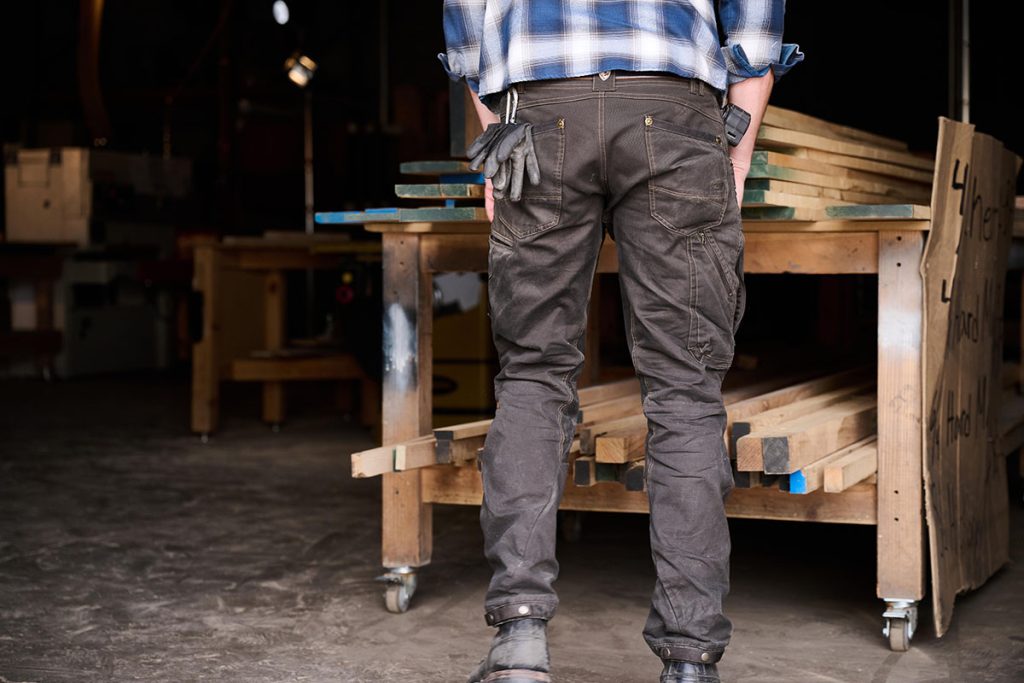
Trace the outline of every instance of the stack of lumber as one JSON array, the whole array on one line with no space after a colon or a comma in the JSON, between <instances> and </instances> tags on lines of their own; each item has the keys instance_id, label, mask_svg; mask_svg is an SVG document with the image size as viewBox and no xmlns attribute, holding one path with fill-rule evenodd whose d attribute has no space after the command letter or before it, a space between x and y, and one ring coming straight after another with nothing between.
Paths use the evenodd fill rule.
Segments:
<instances>
[{"instance_id":1,"label":"stack of lumber","mask_svg":"<svg viewBox=\"0 0 1024 683\"><path fill-rule=\"evenodd\" d=\"M316 215L317 222L324 224L356 224L390 222L454 222L487 222L486 212L482 205L484 193L484 179L481 173L470 171L467 161L456 160L418 161L401 163L400 172L406 175L431 178L429 182L396 184L395 193L399 199L433 202L439 202L432 205L410 208L399 207L366 209L362 211L321 212ZM466 200L472 204L465 205Z\"/></svg>"},{"instance_id":2,"label":"stack of lumber","mask_svg":"<svg viewBox=\"0 0 1024 683\"><path fill-rule=\"evenodd\" d=\"M734 463L737 487L774 486L796 494L822 489L828 492L839 492L876 474L877 450L875 442L876 406L871 368L849 370L821 377L786 375L730 388L722 393L727 413L725 440ZM573 463L571 485L585 487L612 482L633 491L644 489L644 464L647 423L642 411L638 384L633 378L579 390L581 407L570 457ZM463 466L474 461L483 447L490 419L433 430L433 434L352 454L352 476L364 477L434 465Z\"/></svg>"},{"instance_id":3,"label":"stack of lumber","mask_svg":"<svg viewBox=\"0 0 1024 683\"><path fill-rule=\"evenodd\" d=\"M744 191L743 214L745 220L817 220L840 219L928 218L934 159L911 154L903 142L776 107L769 107L759 130L751 169Z\"/></svg>"},{"instance_id":4,"label":"stack of lumber","mask_svg":"<svg viewBox=\"0 0 1024 683\"><path fill-rule=\"evenodd\" d=\"M476 460L492 420L481 420L437 429L433 433L412 440L380 447L352 454L352 476L359 478L441 464L460 466ZM639 385L635 377L579 390L580 410L579 419L581 427L589 421L608 420L641 413ZM570 452L575 456L579 451L579 438L573 440Z\"/></svg>"},{"instance_id":5,"label":"stack of lumber","mask_svg":"<svg viewBox=\"0 0 1024 683\"><path fill-rule=\"evenodd\" d=\"M751 169L744 189L743 216L745 220L792 220L799 221L928 218L934 159L911 154L903 142L781 108L769 106L758 134ZM466 160L412 161L400 165L401 174L430 178L429 182L397 184L394 191L399 199L441 203L417 208L377 208L360 211L327 212L317 214L318 223L353 224L372 222L478 222L487 220L483 206L483 175L469 170Z\"/></svg>"}]
</instances>

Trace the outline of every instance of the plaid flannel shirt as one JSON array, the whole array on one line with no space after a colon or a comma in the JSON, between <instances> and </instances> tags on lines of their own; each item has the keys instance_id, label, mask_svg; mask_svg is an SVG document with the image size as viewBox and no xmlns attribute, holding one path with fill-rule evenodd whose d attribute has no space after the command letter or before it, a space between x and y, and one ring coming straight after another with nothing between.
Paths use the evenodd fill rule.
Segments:
<instances>
[{"instance_id":1,"label":"plaid flannel shirt","mask_svg":"<svg viewBox=\"0 0 1024 683\"><path fill-rule=\"evenodd\" d=\"M438 56L452 80L464 78L483 101L518 82L589 75L608 70L668 72L702 80L722 92L731 84L752 77L763 76L772 68L777 79L804 58L797 45L782 43L785 0L717 0L718 18L715 11L716 0L444 0L443 18L447 52ZM725 39L720 42L718 19Z\"/></svg>"}]
</instances>

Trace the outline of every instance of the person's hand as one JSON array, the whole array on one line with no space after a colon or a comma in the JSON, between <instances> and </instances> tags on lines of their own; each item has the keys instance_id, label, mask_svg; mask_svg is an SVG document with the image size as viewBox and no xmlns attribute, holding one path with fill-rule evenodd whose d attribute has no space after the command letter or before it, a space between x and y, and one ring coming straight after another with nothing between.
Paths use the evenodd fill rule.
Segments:
<instances>
[{"instance_id":1,"label":"person's hand","mask_svg":"<svg viewBox=\"0 0 1024 683\"><path fill-rule=\"evenodd\" d=\"M750 168L750 163L749 159L745 160L734 157L731 160L738 206L742 207L745 182Z\"/></svg>"},{"instance_id":2,"label":"person's hand","mask_svg":"<svg viewBox=\"0 0 1024 683\"><path fill-rule=\"evenodd\" d=\"M486 214L489 221L493 222L494 218L494 205L493 188L491 179L487 178L484 183L485 205Z\"/></svg>"}]
</instances>

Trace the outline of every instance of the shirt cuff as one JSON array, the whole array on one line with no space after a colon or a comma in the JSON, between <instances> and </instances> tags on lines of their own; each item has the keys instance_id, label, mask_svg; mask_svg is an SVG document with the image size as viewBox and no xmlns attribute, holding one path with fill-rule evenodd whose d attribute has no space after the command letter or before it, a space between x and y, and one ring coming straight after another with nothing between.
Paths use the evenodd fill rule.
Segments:
<instances>
[{"instance_id":1,"label":"shirt cuff","mask_svg":"<svg viewBox=\"0 0 1024 683\"><path fill-rule=\"evenodd\" d=\"M761 77L767 74L770 68L774 73L775 78L779 79L784 75L794 66L802 61L805 56L797 44L782 44L779 59L759 68L752 66L741 44L722 47L722 53L726 63L728 72L728 81L730 85L750 78Z\"/></svg>"},{"instance_id":2,"label":"shirt cuff","mask_svg":"<svg viewBox=\"0 0 1024 683\"><path fill-rule=\"evenodd\" d=\"M456 71L452 68L446 53L438 53L437 57L449 79L455 82L465 79L470 88L474 93L478 93L479 89L479 80L470 76Z\"/></svg>"}]
</instances>

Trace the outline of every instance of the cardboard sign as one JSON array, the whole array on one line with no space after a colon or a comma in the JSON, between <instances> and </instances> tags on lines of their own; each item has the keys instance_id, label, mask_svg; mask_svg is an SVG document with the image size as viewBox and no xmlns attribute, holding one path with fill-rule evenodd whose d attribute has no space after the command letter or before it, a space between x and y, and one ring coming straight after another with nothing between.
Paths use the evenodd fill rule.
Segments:
<instances>
[{"instance_id":1,"label":"cardboard sign","mask_svg":"<svg viewBox=\"0 0 1024 683\"><path fill-rule=\"evenodd\" d=\"M929 538L935 630L941 636L950 624L956 594L979 586L1008 560L1009 539L1005 463L998 448L1004 288L1007 260L1013 228L1015 179L1021 161L993 137L977 133L972 126L941 118L932 201L932 224L921 267L925 292L923 421L925 498Z\"/></svg>"}]
</instances>

